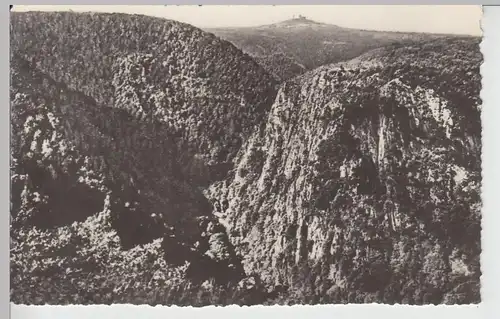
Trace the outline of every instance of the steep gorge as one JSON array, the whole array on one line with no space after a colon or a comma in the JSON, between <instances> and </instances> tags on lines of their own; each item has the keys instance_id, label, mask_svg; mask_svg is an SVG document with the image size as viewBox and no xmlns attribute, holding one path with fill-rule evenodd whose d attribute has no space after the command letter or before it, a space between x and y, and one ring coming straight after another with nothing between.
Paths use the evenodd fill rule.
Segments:
<instances>
[{"instance_id":1,"label":"steep gorge","mask_svg":"<svg viewBox=\"0 0 500 319\"><path fill-rule=\"evenodd\" d=\"M12 299L19 303L41 303L48 294L56 304L117 302L192 305L220 304L381 302L392 303L467 303L479 301L480 209L480 55L477 38L445 38L408 45L397 44L365 53L354 60L323 66L278 85L262 67L229 43L188 25L156 18L118 14L16 13L11 16L12 199L11 260Z\"/></svg>"}]
</instances>

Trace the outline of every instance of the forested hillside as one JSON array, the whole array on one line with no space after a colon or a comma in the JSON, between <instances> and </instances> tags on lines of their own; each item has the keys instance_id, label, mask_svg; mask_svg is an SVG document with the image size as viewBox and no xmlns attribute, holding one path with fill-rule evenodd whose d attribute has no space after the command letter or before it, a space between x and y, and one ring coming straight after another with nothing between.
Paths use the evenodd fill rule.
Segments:
<instances>
[{"instance_id":1,"label":"forested hillside","mask_svg":"<svg viewBox=\"0 0 500 319\"><path fill-rule=\"evenodd\" d=\"M95 99L100 104L125 109L137 118L144 119L152 117L177 129L178 133L206 163L220 164L229 161L238 149L243 139L260 120L274 98L275 87L272 78L248 56L229 43L189 25L174 21L140 15L57 12L29 12L11 14L11 49L57 81L66 83L69 87Z\"/></svg>"},{"instance_id":2,"label":"forested hillside","mask_svg":"<svg viewBox=\"0 0 500 319\"><path fill-rule=\"evenodd\" d=\"M200 29L178 22L137 15L97 13L28 13L11 14L11 301L23 304L87 304L114 303L190 305L359 303L456 304L479 303L481 178L480 65L482 61L478 38L393 34L357 31L305 21L263 27L248 36L270 34L281 51L271 47L246 54L232 44ZM352 40L345 51L331 51L300 40L323 41L334 32L339 36L331 41ZM277 34L300 34L290 45ZM281 54L263 62L271 51Z\"/></svg>"},{"instance_id":3,"label":"forested hillside","mask_svg":"<svg viewBox=\"0 0 500 319\"><path fill-rule=\"evenodd\" d=\"M224 177L231 164L230 160L244 137L271 104L266 102L273 97L274 83L261 68L232 45L188 25L149 17L105 14L43 13L12 14L11 30L12 190L12 273L13 301L22 303L41 302L47 294L53 294L52 303L133 302L139 300L157 302L183 302L181 298L197 294L201 283L209 279L220 285L229 281L237 283L243 276L240 264L228 242L225 230L212 215L212 206L199 189L210 182ZM167 285L172 292L154 292L155 285ZM165 41L144 41L144 31L152 38L164 37ZM86 276L87 280L79 280L81 287L73 287L73 280ZM184 293L176 294L174 289L185 289ZM251 75L247 81L241 74ZM165 51L158 56L156 49Z\"/></svg>"}]
</instances>

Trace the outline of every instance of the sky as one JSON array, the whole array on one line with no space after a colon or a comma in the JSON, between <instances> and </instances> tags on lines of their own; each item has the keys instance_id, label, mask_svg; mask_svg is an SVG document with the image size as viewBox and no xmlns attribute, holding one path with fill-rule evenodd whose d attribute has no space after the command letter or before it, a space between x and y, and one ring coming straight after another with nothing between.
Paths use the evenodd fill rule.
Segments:
<instances>
[{"instance_id":1,"label":"sky","mask_svg":"<svg viewBox=\"0 0 500 319\"><path fill-rule=\"evenodd\" d=\"M45 5L15 5L13 11L63 11L72 10L76 12L117 12L142 14L171 19L191 24L200 28L257 26L284 21L300 14L314 21L339 25L343 27L387 31L420 32L473 35L481 35L480 21L482 14L482 8L478 5L299 5L231 5L206 5L202 6L186 5Z\"/></svg>"}]
</instances>

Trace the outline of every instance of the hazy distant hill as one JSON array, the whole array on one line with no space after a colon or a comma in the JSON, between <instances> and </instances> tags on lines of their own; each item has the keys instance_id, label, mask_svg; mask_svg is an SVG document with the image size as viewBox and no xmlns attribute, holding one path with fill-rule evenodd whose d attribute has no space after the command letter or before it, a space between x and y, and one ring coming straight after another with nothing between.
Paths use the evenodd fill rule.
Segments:
<instances>
[{"instance_id":1,"label":"hazy distant hill","mask_svg":"<svg viewBox=\"0 0 500 319\"><path fill-rule=\"evenodd\" d=\"M322 65L351 59L371 49L394 43L408 43L435 38L443 36L426 34L391 32L371 31L346 28L330 24L320 23L304 18L296 18L274 24L255 27L223 28L205 29L231 42L252 56L279 80L281 81L315 68Z\"/></svg>"},{"instance_id":2,"label":"hazy distant hill","mask_svg":"<svg viewBox=\"0 0 500 319\"><path fill-rule=\"evenodd\" d=\"M16 13L11 15L11 300L16 303L36 304L157 303L178 305L379 302L417 304L479 303L481 146L479 38L449 37L427 40L427 36L350 30L301 19L247 30L252 55L270 70L285 71L298 66L280 86L260 64L230 43L197 28L182 23L138 15L55 13ZM282 48L284 65L265 58L277 47ZM336 59L349 59L340 63L329 63L337 51ZM264 40L263 34L274 36L276 41Z\"/></svg>"}]
</instances>

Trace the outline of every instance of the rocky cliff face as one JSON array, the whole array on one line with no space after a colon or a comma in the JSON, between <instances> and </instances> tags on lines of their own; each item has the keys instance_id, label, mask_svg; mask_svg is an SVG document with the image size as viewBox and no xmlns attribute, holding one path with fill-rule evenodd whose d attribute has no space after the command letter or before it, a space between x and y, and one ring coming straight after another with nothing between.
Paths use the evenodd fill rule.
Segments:
<instances>
[{"instance_id":1,"label":"rocky cliff face","mask_svg":"<svg viewBox=\"0 0 500 319\"><path fill-rule=\"evenodd\" d=\"M379 301L405 303L459 303L469 299L479 300L480 208L480 158L479 67L481 59L477 41L455 39L430 42L422 45L381 50L347 63L325 66L284 83L281 87L264 126L249 139L238 156L234 178L214 184L206 194L215 202L216 213L231 233L230 239L241 254L246 273L257 273L272 286L286 286L290 295L297 291L301 300L308 302L364 302Z\"/></svg>"}]
</instances>

